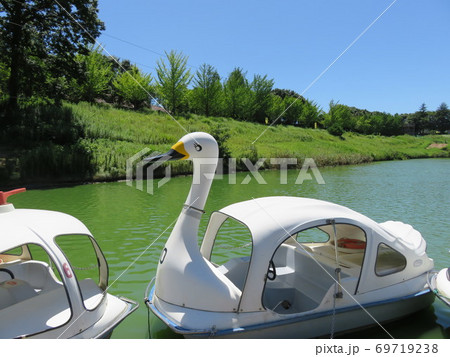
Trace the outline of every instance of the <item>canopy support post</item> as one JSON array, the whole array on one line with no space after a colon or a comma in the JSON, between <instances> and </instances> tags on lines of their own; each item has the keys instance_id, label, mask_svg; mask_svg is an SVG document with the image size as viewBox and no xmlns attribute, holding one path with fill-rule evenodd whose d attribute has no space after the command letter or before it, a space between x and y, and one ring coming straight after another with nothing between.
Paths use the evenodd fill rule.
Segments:
<instances>
[{"instance_id":1,"label":"canopy support post","mask_svg":"<svg viewBox=\"0 0 450 357\"><path fill-rule=\"evenodd\" d=\"M326 221L328 222L326 223L332 224L333 228L333 239L335 250L335 254L336 264L337 266L335 270L336 275L337 279L337 292L336 292L334 297L337 298L343 298L343 294L341 284L341 269L339 263L338 250L337 235L337 231L335 221L334 219L330 219Z\"/></svg>"}]
</instances>

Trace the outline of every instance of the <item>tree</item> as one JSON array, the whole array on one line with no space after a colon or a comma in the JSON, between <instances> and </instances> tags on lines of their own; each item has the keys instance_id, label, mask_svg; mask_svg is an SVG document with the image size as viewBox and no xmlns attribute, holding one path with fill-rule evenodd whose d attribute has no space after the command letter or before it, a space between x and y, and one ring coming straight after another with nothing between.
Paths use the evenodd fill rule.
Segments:
<instances>
[{"instance_id":1,"label":"tree","mask_svg":"<svg viewBox=\"0 0 450 357\"><path fill-rule=\"evenodd\" d=\"M429 117L425 103L423 103L420 107L420 109L413 114L412 117L412 121L414 125L415 130L414 130L416 135L420 135L423 134L424 129L426 128Z\"/></svg>"},{"instance_id":2,"label":"tree","mask_svg":"<svg viewBox=\"0 0 450 357\"><path fill-rule=\"evenodd\" d=\"M9 76L9 69L5 64L0 62L0 97L4 95L7 91L7 80Z\"/></svg>"},{"instance_id":3,"label":"tree","mask_svg":"<svg viewBox=\"0 0 450 357\"><path fill-rule=\"evenodd\" d=\"M331 134L337 136L341 136L344 132L349 130L352 119L351 114L349 107L331 101L329 105L329 111L324 116L324 125Z\"/></svg>"},{"instance_id":4,"label":"tree","mask_svg":"<svg viewBox=\"0 0 450 357\"><path fill-rule=\"evenodd\" d=\"M447 105L446 103L441 103L441 104L437 109L434 116L434 123L435 129L441 133L443 133L448 130L450 130L450 110Z\"/></svg>"},{"instance_id":5,"label":"tree","mask_svg":"<svg viewBox=\"0 0 450 357\"><path fill-rule=\"evenodd\" d=\"M224 96L226 115L235 119L242 120L248 120L251 118L252 110L252 94L246 75L241 68L237 67L230 74L224 84Z\"/></svg>"},{"instance_id":6,"label":"tree","mask_svg":"<svg viewBox=\"0 0 450 357\"><path fill-rule=\"evenodd\" d=\"M283 112L285 107L284 106L283 100L280 96L272 94L271 93L270 99L271 103L268 112L268 119L265 124L270 124L279 118L279 117Z\"/></svg>"},{"instance_id":7,"label":"tree","mask_svg":"<svg viewBox=\"0 0 450 357\"><path fill-rule=\"evenodd\" d=\"M191 106L193 110L200 114L203 114L207 116L213 115L217 115L220 113L222 96L222 85L220 81L220 77L216 69L212 66L204 63L197 71L194 80L195 85L191 94Z\"/></svg>"},{"instance_id":8,"label":"tree","mask_svg":"<svg viewBox=\"0 0 450 357\"><path fill-rule=\"evenodd\" d=\"M137 66L132 66L130 70L122 73L113 81L113 85L116 90L119 97L125 101L132 104L135 109L141 108L144 104L149 102L150 98L149 97L152 90L151 83L152 79L149 74L143 74Z\"/></svg>"},{"instance_id":9,"label":"tree","mask_svg":"<svg viewBox=\"0 0 450 357\"><path fill-rule=\"evenodd\" d=\"M406 118L407 117L399 114L397 114L393 115L388 113L384 113L384 120L383 127L380 133L383 135L388 136L399 135L403 134L404 130L404 125Z\"/></svg>"},{"instance_id":10,"label":"tree","mask_svg":"<svg viewBox=\"0 0 450 357\"><path fill-rule=\"evenodd\" d=\"M157 91L163 105L167 110L175 115L182 110L185 103L188 90L188 86L192 78L190 71L187 67L187 63L188 57L182 54L172 50L170 53L165 52L166 60L160 59L157 62L157 66L156 70L157 74Z\"/></svg>"},{"instance_id":11,"label":"tree","mask_svg":"<svg viewBox=\"0 0 450 357\"><path fill-rule=\"evenodd\" d=\"M9 68L8 90L10 107L16 106L19 95L32 95L38 90L50 94L54 97L63 95L59 90L62 78L73 78L76 71L75 54L80 53L87 53L87 48L105 27L98 17L97 0L61 0L57 3L51 0L0 0L0 61L5 63Z\"/></svg>"},{"instance_id":12,"label":"tree","mask_svg":"<svg viewBox=\"0 0 450 357\"><path fill-rule=\"evenodd\" d=\"M359 113L356 119L355 131L366 135L371 134L373 134L372 120L372 116L370 112L369 111L365 111L360 113Z\"/></svg>"},{"instance_id":13,"label":"tree","mask_svg":"<svg viewBox=\"0 0 450 357\"><path fill-rule=\"evenodd\" d=\"M92 102L97 98L102 96L109 89L109 85L114 75L111 64L105 56L101 53L99 47L92 49L88 55L78 55L77 60L81 65L83 70L80 76L78 87L78 92L80 99Z\"/></svg>"},{"instance_id":14,"label":"tree","mask_svg":"<svg viewBox=\"0 0 450 357\"><path fill-rule=\"evenodd\" d=\"M305 100L302 106L302 110L300 114L299 123L300 126L310 128L314 128L316 124L319 120L319 110L318 106L314 103L307 100Z\"/></svg>"},{"instance_id":15,"label":"tree","mask_svg":"<svg viewBox=\"0 0 450 357\"><path fill-rule=\"evenodd\" d=\"M404 116L397 114L393 115L388 113L382 112L371 112L369 115L369 125L367 134L375 134L387 136L398 135L402 134L404 130L404 123L406 118ZM360 127L358 123L357 127Z\"/></svg>"},{"instance_id":16,"label":"tree","mask_svg":"<svg viewBox=\"0 0 450 357\"><path fill-rule=\"evenodd\" d=\"M303 108L302 101L292 96L285 96L283 100L284 108L285 112L282 116L283 120L282 122L286 124L293 125L298 125L299 121L302 111Z\"/></svg>"},{"instance_id":17,"label":"tree","mask_svg":"<svg viewBox=\"0 0 450 357\"><path fill-rule=\"evenodd\" d=\"M305 101L305 98L296 92L292 90L275 88L275 89L272 90L272 94L276 95L282 98L283 99L287 96L297 98L303 102Z\"/></svg>"},{"instance_id":18,"label":"tree","mask_svg":"<svg viewBox=\"0 0 450 357\"><path fill-rule=\"evenodd\" d=\"M282 115L283 123L305 127L314 128L319 119L319 115L320 111L316 104L305 99L304 97L292 90L274 88L271 93L274 97L282 99L283 107L278 113L277 117L284 111L285 111Z\"/></svg>"},{"instance_id":19,"label":"tree","mask_svg":"<svg viewBox=\"0 0 450 357\"><path fill-rule=\"evenodd\" d=\"M264 123L266 118L268 117L271 101L271 93L274 83L273 79L267 79L267 75L262 76L260 75L255 75L250 87L253 92L253 97L252 110L255 122Z\"/></svg>"}]
</instances>

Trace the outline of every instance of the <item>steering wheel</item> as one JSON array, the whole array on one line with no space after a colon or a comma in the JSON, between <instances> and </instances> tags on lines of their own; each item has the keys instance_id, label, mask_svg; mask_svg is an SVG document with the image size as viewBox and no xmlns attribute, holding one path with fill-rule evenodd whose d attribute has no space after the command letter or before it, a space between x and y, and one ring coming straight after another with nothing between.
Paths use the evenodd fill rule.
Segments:
<instances>
[{"instance_id":1,"label":"steering wheel","mask_svg":"<svg viewBox=\"0 0 450 357\"><path fill-rule=\"evenodd\" d=\"M11 279L14 279L15 278L13 273L8 269L2 268L0 268L0 272L4 272L10 275Z\"/></svg>"},{"instance_id":2,"label":"steering wheel","mask_svg":"<svg viewBox=\"0 0 450 357\"><path fill-rule=\"evenodd\" d=\"M271 281L275 280L276 276L276 270L275 265L272 259L269 263L269 266L267 274L267 279L271 280Z\"/></svg>"}]
</instances>

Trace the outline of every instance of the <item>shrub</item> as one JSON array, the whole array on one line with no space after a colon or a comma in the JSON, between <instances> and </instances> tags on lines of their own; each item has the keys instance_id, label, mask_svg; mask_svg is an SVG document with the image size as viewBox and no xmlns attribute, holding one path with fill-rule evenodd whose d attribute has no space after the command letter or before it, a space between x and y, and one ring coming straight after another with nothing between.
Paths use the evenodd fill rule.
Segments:
<instances>
[{"instance_id":1,"label":"shrub","mask_svg":"<svg viewBox=\"0 0 450 357\"><path fill-rule=\"evenodd\" d=\"M135 65L130 70L122 73L113 81L113 85L115 88L119 97L124 101L132 105L136 109L140 108L145 104L150 102L150 92L152 91L151 82L152 80L150 74L143 74Z\"/></svg>"},{"instance_id":2,"label":"shrub","mask_svg":"<svg viewBox=\"0 0 450 357\"><path fill-rule=\"evenodd\" d=\"M343 128L340 123L334 123L329 127L328 126L327 130L331 135L341 137L344 133L345 132Z\"/></svg>"}]
</instances>

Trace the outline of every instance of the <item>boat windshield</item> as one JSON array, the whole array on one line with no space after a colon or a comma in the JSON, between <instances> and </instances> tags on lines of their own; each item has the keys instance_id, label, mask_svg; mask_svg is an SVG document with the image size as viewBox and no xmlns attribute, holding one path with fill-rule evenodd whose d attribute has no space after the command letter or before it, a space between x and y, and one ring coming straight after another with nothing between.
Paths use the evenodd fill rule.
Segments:
<instances>
[{"instance_id":1,"label":"boat windshield","mask_svg":"<svg viewBox=\"0 0 450 357\"><path fill-rule=\"evenodd\" d=\"M252 250L252 237L250 232L247 227L233 218L229 217L222 224L217 232L212 249L209 255L209 260L238 288L242 291L247 276Z\"/></svg>"},{"instance_id":2,"label":"boat windshield","mask_svg":"<svg viewBox=\"0 0 450 357\"><path fill-rule=\"evenodd\" d=\"M250 232L246 226L232 218L228 218L221 226L216 236L211 256L211 261L219 265L220 265L233 258L242 257L249 257L252 249L252 238Z\"/></svg>"}]
</instances>

